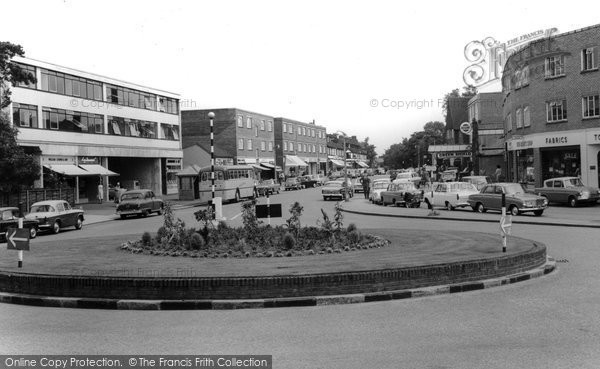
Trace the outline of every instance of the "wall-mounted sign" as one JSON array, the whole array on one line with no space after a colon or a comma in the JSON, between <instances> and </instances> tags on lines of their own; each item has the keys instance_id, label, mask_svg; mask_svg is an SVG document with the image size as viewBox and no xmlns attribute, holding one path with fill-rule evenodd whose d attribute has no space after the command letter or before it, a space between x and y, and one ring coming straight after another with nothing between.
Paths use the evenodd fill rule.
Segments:
<instances>
[{"instance_id":1,"label":"wall-mounted sign","mask_svg":"<svg viewBox=\"0 0 600 369\"><path fill-rule=\"evenodd\" d=\"M455 151L453 152L441 152L437 153L437 157L439 158L458 157L471 157L472 153L469 151Z\"/></svg>"},{"instance_id":2,"label":"wall-mounted sign","mask_svg":"<svg viewBox=\"0 0 600 369\"><path fill-rule=\"evenodd\" d=\"M79 164L100 164L99 161L98 157L79 157L78 160Z\"/></svg>"},{"instance_id":3,"label":"wall-mounted sign","mask_svg":"<svg viewBox=\"0 0 600 369\"><path fill-rule=\"evenodd\" d=\"M75 164L75 159L74 157L64 156L43 156L42 159L43 164L51 164L49 165L55 164L53 165L60 164Z\"/></svg>"}]
</instances>

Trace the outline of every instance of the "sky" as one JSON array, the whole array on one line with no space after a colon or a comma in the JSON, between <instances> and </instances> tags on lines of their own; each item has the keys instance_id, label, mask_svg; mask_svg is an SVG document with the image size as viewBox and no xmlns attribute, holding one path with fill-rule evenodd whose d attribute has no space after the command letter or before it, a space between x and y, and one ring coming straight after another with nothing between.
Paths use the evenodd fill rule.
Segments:
<instances>
[{"instance_id":1,"label":"sky","mask_svg":"<svg viewBox=\"0 0 600 369\"><path fill-rule=\"evenodd\" d=\"M560 33L597 24L600 5L597 1L578 2L576 7L563 2L521 1L484 2L480 1L311 1L123 1L19 0L3 4L0 40L21 44L27 57L181 94L182 110L234 107L278 117L315 122L326 127L328 132L342 131L361 140L367 137L381 155L390 146L422 128L426 122L444 119L441 105L444 94L465 85L462 72L470 65L463 52L469 42L490 37L502 42L542 29L557 28Z\"/></svg>"}]
</instances>

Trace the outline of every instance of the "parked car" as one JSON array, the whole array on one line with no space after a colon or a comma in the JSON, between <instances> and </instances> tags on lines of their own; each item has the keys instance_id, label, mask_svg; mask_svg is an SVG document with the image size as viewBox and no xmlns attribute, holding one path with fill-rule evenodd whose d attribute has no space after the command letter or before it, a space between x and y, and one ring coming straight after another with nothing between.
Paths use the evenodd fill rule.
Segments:
<instances>
[{"instance_id":1,"label":"parked car","mask_svg":"<svg viewBox=\"0 0 600 369\"><path fill-rule=\"evenodd\" d=\"M473 210L481 213L490 210L502 211L502 194L505 194L506 208L510 214L515 215L527 212L532 212L537 216L541 216L548 205L548 200L544 197L526 192L522 185L515 183L496 183L486 185L478 194L470 195L468 201Z\"/></svg>"},{"instance_id":2,"label":"parked car","mask_svg":"<svg viewBox=\"0 0 600 369\"><path fill-rule=\"evenodd\" d=\"M394 182L410 181L412 182L418 187L421 181L421 178L418 173L408 171L410 172L407 172L397 173L396 178L395 176Z\"/></svg>"},{"instance_id":3,"label":"parked car","mask_svg":"<svg viewBox=\"0 0 600 369\"><path fill-rule=\"evenodd\" d=\"M127 191L121 195L121 200L116 211L119 216L123 219L130 215L144 216L145 217L154 212L161 216L164 205L162 199L156 197L152 190L146 189L141 190L131 190Z\"/></svg>"},{"instance_id":4,"label":"parked car","mask_svg":"<svg viewBox=\"0 0 600 369\"><path fill-rule=\"evenodd\" d=\"M445 182L456 181L457 173L458 173L458 169L450 169L443 171L440 175L440 181Z\"/></svg>"},{"instance_id":5,"label":"parked car","mask_svg":"<svg viewBox=\"0 0 600 369\"><path fill-rule=\"evenodd\" d=\"M8 228L18 228L18 220L20 216L20 210L16 207L2 207L0 210L0 242L6 241L6 233ZM37 220L27 219L23 219L23 228L28 228L31 240L37 236L39 222Z\"/></svg>"},{"instance_id":6,"label":"parked car","mask_svg":"<svg viewBox=\"0 0 600 369\"><path fill-rule=\"evenodd\" d=\"M271 179L269 180L264 180L260 182L256 185L256 189L259 196L264 196L268 194L280 193L280 187L279 183Z\"/></svg>"},{"instance_id":7,"label":"parked car","mask_svg":"<svg viewBox=\"0 0 600 369\"><path fill-rule=\"evenodd\" d=\"M535 188L535 193L548 199L548 203L565 203L572 207L574 207L582 203L596 203L600 198L598 189L585 186L579 177L560 177L546 180L545 179L543 187Z\"/></svg>"},{"instance_id":8,"label":"parked car","mask_svg":"<svg viewBox=\"0 0 600 369\"><path fill-rule=\"evenodd\" d=\"M43 230L49 230L55 234L59 233L61 229L72 226L78 230L82 228L84 219L84 210L82 209L72 208L68 202L63 200L48 200L34 203L31 207L31 212L24 217L29 220L38 220L38 229Z\"/></svg>"},{"instance_id":9,"label":"parked car","mask_svg":"<svg viewBox=\"0 0 600 369\"><path fill-rule=\"evenodd\" d=\"M313 175L307 175L299 177L301 182L305 189L306 188L313 188L317 186L318 186L318 182L316 178L315 179Z\"/></svg>"},{"instance_id":10,"label":"parked car","mask_svg":"<svg viewBox=\"0 0 600 369\"><path fill-rule=\"evenodd\" d=\"M291 190L295 190L302 189L302 184L299 179L298 177L288 177L284 183L284 187L286 191Z\"/></svg>"},{"instance_id":11,"label":"parked car","mask_svg":"<svg viewBox=\"0 0 600 369\"><path fill-rule=\"evenodd\" d=\"M352 185L355 193L362 192L364 192L362 185L362 177L352 178Z\"/></svg>"},{"instance_id":12,"label":"parked car","mask_svg":"<svg viewBox=\"0 0 600 369\"><path fill-rule=\"evenodd\" d=\"M398 182L394 181L388 185L387 190L381 192L381 204L385 206L389 204L408 207L419 207L422 199L422 193L412 181L400 181Z\"/></svg>"},{"instance_id":13,"label":"parked car","mask_svg":"<svg viewBox=\"0 0 600 369\"><path fill-rule=\"evenodd\" d=\"M480 193L473 184L464 182L441 182L434 187L432 191L428 191L424 193L424 202L434 207L444 207L449 210L453 210L458 207L465 207L469 206L468 199L470 195L477 194Z\"/></svg>"},{"instance_id":14,"label":"parked car","mask_svg":"<svg viewBox=\"0 0 600 369\"><path fill-rule=\"evenodd\" d=\"M387 190L388 187L391 182L388 176L387 178L387 175L385 179L379 179L373 180L372 184L371 182L371 187L369 195L369 200L374 203L379 204L381 203L381 192Z\"/></svg>"},{"instance_id":15,"label":"parked car","mask_svg":"<svg viewBox=\"0 0 600 369\"><path fill-rule=\"evenodd\" d=\"M316 179L319 186L321 186L325 184L328 180L329 179L325 176L321 174L315 174L314 176Z\"/></svg>"},{"instance_id":16,"label":"parked car","mask_svg":"<svg viewBox=\"0 0 600 369\"><path fill-rule=\"evenodd\" d=\"M335 181L330 181L326 182L321 191L324 199L326 201L329 199L335 198L344 199L344 195L350 198L353 197L353 190L348 185L346 181L346 183L342 180L337 180Z\"/></svg>"},{"instance_id":17,"label":"parked car","mask_svg":"<svg viewBox=\"0 0 600 369\"><path fill-rule=\"evenodd\" d=\"M481 190L484 186L493 182L489 176L465 176L461 178L461 182L464 182L473 184L479 190Z\"/></svg>"}]
</instances>

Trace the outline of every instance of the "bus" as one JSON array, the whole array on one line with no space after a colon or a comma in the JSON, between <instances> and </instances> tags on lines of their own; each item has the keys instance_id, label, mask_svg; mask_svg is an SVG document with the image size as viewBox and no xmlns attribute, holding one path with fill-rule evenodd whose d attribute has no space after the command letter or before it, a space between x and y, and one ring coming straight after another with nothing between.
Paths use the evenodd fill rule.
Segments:
<instances>
[{"instance_id":1,"label":"bus","mask_svg":"<svg viewBox=\"0 0 600 369\"><path fill-rule=\"evenodd\" d=\"M248 165L214 165L215 191L215 197L221 197L223 202L228 201L232 201L236 202L243 198L250 198L256 195L256 178L254 168ZM199 197L202 202L208 202L212 200L212 192L211 167L209 166L201 169L199 173Z\"/></svg>"}]
</instances>

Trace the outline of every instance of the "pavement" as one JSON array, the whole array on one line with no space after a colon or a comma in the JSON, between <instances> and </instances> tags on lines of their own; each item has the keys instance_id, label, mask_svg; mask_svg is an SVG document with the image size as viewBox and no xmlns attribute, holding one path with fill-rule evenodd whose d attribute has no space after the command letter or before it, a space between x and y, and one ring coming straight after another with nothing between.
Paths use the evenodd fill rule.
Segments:
<instances>
[{"instance_id":1,"label":"pavement","mask_svg":"<svg viewBox=\"0 0 600 369\"><path fill-rule=\"evenodd\" d=\"M476 213L469 207L455 210L435 209L436 216L422 203L420 208L406 208L389 205L385 206L370 203L367 199L354 197L351 201L343 202L343 211L350 213L363 215L435 220L481 222L499 223L501 214L497 212ZM600 228L600 204L591 206L582 206L574 208L563 206L549 206L541 217L528 213L512 217L512 224L523 224L553 226L575 227Z\"/></svg>"}]
</instances>

